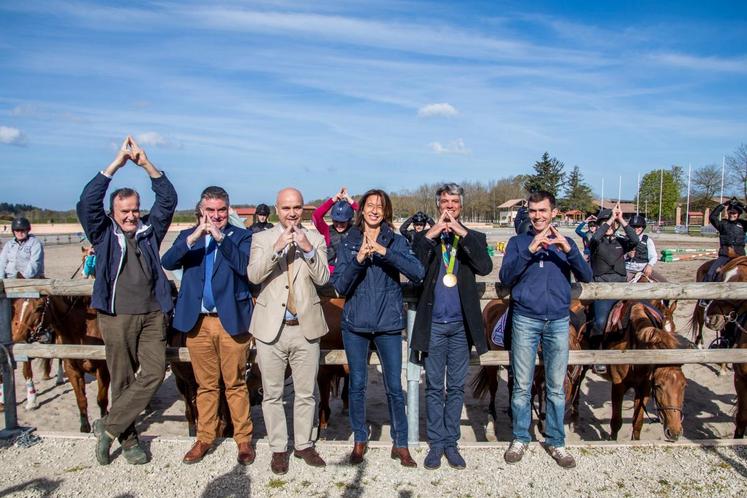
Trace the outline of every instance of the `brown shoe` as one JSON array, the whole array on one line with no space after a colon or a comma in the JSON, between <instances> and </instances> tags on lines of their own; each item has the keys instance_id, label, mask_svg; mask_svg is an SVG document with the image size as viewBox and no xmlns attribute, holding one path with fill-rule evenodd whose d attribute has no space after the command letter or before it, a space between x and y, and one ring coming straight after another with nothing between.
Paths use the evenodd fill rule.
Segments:
<instances>
[{"instance_id":1,"label":"brown shoe","mask_svg":"<svg viewBox=\"0 0 747 498\"><path fill-rule=\"evenodd\" d=\"M325 467L326 463L320 456L317 452L314 447L309 447L302 450L298 450L294 451L294 455L296 458L300 458L304 460L307 465L314 467Z\"/></svg>"},{"instance_id":2,"label":"brown shoe","mask_svg":"<svg viewBox=\"0 0 747 498\"><path fill-rule=\"evenodd\" d=\"M367 443L363 442L363 443L356 442L350 456L350 465L357 465L363 462L364 458L364 455L367 451Z\"/></svg>"},{"instance_id":3,"label":"brown shoe","mask_svg":"<svg viewBox=\"0 0 747 498\"><path fill-rule=\"evenodd\" d=\"M393 447L391 451L391 458L400 460L401 466L413 468L418 466L417 464L411 456L408 448L401 448Z\"/></svg>"},{"instance_id":4,"label":"brown shoe","mask_svg":"<svg viewBox=\"0 0 747 498\"><path fill-rule=\"evenodd\" d=\"M271 460L271 471L275 474L279 475L283 475L288 472L289 462L289 452L288 451L284 452L273 452Z\"/></svg>"},{"instance_id":5,"label":"brown shoe","mask_svg":"<svg viewBox=\"0 0 747 498\"><path fill-rule=\"evenodd\" d=\"M237 461L242 465L250 465L254 462L256 454L254 448L250 442L243 442L238 444L238 452Z\"/></svg>"},{"instance_id":6,"label":"brown shoe","mask_svg":"<svg viewBox=\"0 0 747 498\"><path fill-rule=\"evenodd\" d=\"M203 442L199 440L197 440L192 447L186 454L183 459L183 463L187 464L191 464L200 462L207 454L213 450L212 444Z\"/></svg>"}]
</instances>

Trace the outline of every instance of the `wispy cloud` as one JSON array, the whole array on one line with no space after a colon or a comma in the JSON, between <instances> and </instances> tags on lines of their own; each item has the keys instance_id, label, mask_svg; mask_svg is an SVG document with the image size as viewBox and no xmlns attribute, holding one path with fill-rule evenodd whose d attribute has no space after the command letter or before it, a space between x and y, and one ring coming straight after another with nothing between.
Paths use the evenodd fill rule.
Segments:
<instances>
[{"instance_id":1,"label":"wispy cloud","mask_svg":"<svg viewBox=\"0 0 747 498\"><path fill-rule=\"evenodd\" d=\"M38 106L31 104L20 104L9 110L9 114L14 117L29 116L37 114L39 110Z\"/></svg>"},{"instance_id":2,"label":"wispy cloud","mask_svg":"<svg viewBox=\"0 0 747 498\"><path fill-rule=\"evenodd\" d=\"M144 132L137 135L136 139L139 144L143 146L160 147L169 146L170 142L160 134L153 131Z\"/></svg>"},{"instance_id":3,"label":"wispy cloud","mask_svg":"<svg viewBox=\"0 0 747 498\"><path fill-rule=\"evenodd\" d=\"M431 103L433 104L428 104L422 107L418 110L418 116L426 118L433 117L452 117L459 114L456 108L447 103Z\"/></svg>"},{"instance_id":4,"label":"wispy cloud","mask_svg":"<svg viewBox=\"0 0 747 498\"><path fill-rule=\"evenodd\" d=\"M26 139L24 134L21 130L12 127L0 126L0 143L10 145L16 145L18 146L25 145Z\"/></svg>"},{"instance_id":5,"label":"wispy cloud","mask_svg":"<svg viewBox=\"0 0 747 498\"><path fill-rule=\"evenodd\" d=\"M472 152L465 145L463 139L459 138L450 142L446 145L444 145L439 142L431 142L428 147L436 154L442 155L446 154L461 155L468 155Z\"/></svg>"},{"instance_id":6,"label":"wispy cloud","mask_svg":"<svg viewBox=\"0 0 747 498\"><path fill-rule=\"evenodd\" d=\"M733 57L730 58L713 56L705 57L679 53L659 53L648 56L653 60L659 63L691 70L705 72L726 72L747 74L747 56Z\"/></svg>"}]
</instances>

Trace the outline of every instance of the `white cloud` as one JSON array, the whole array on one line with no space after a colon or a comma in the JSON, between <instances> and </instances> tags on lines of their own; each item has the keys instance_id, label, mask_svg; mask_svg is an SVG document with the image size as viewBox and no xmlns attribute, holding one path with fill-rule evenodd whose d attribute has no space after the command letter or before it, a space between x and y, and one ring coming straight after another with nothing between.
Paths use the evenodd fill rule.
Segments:
<instances>
[{"instance_id":1,"label":"white cloud","mask_svg":"<svg viewBox=\"0 0 747 498\"><path fill-rule=\"evenodd\" d=\"M437 117L439 116L450 117L458 115L459 113L456 108L451 105L447 103L431 103L433 104L428 104L422 107L418 110L418 116L427 118L430 117Z\"/></svg>"},{"instance_id":2,"label":"white cloud","mask_svg":"<svg viewBox=\"0 0 747 498\"><path fill-rule=\"evenodd\" d=\"M5 126L0 126L0 143L4 144L15 145L21 145L25 144L25 135L19 129Z\"/></svg>"},{"instance_id":3,"label":"white cloud","mask_svg":"<svg viewBox=\"0 0 747 498\"><path fill-rule=\"evenodd\" d=\"M9 111L10 115L15 117L22 116L27 116L37 114L38 110L37 106L29 104L22 104L18 105Z\"/></svg>"},{"instance_id":4,"label":"white cloud","mask_svg":"<svg viewBox=\"0 0 747 498\"><path fill-rule=\"evenodd\" d=\"M142 146L163 147L167 147L171 145L163 136L156 132L145 132L137 135L137 140L138 144Z\"/></svg>"},{"instance_id":5,"label":"white cloud","mask_svg":"<svg viewBox=\"0 0 747 498\"><path fill-rule=\"evenodd\" d=\"M439 142L433 142L429 144L430 149L435 153L440 155L442 154L446 154L467 155L471 154L471 150L467 148L464 143L463 139L460 138L450 142L446 145L443 145Z\"/></svg>"},{"instance_id":6,"label":"white cloud","mask_svg":"<svg viewBox=\"0 0 747 498\"><path fill-rule=\"evenodd\" d=\"M743 56L735 57L701 57L678 53L660 53L658 54L653 54L649 57L656 62L686 69L705 72L724 72L747 73L747 57Z\"/></svg>"}]
</instances>

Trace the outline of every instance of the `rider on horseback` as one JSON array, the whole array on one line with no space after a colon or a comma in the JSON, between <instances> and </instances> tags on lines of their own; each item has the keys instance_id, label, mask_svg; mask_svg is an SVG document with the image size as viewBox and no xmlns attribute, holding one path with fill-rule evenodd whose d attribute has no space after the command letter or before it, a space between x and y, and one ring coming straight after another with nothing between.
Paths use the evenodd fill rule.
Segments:
<instances>
[{"instance_id":1,"label":"rider on horseback","mask_svg":"<svg viewBox=\"0 0 747 498\"><path fill-rule=\"evenodd\" d=\"M44 270L44 253L42 243L34 235L30 234L31 226L29 220L24 217L17 217L12 222L11 226L14 237L5 244L0 255L0 278L43 278Z\"/></svg>"},{"instance_id":2,"label":"rider on horseback","mask_svg":"<svg viewBox=\"0 0 747 498\"><path fill-rule=\"evenodd\" d=\"M633 280L638 273L643 273L646 277L654 280L658 282L667 282L666 278L653 268L658 260L656 248L652 239L647 235L642 235L646 228L646 220L644 216L637 214L631 217L628 224L634 229L640 240L634 251L629 252L626 256L625 265L628 281Z\"/></svg>"},{"instance_id":3,"label":"rider on horseback","mask_svg":"<svg viewBox=\"0 0 747 498\"><path fill-rule=\"evenodd\" d=\"M708 270L705 281L712 282L715 280L717 270L725 264L731 259L738 256L745 256L745 232L747 232L747 220L739 219L740 215L745 212L745 206L735 196L731 199L726 201L715 208L709 218L710 223L716 228L719 233L720 249L719 247L718 257ZM727 220L721 220L721 214L725 208L727 211Z\"/></svg>"},{"instance_id":4,"label":"rider on horseback","mask_svg":"<svg viewBox=\"0 0 747 498\"><path fill-rule=\"evenodd\" d=\"M625 220L618 204L613 210L605 209L600 209L596 216L599 227L593 235L589 244L590 252L590 259L594 282L627 282L627 276L624 264L624 257L626 253L636 248L640 241L637 233ZM617 300L595 300L593 303L594 323L590 333L590 341L593 346L601 347L602 340L609 314ZM606 365L593 365L594 373L601 374L606 373ZM617 230L621 225L627 237L616 235Z\"/></svg>"},{"instance_id":5,"label":"rider on horseback","mask_svg":"<svg viewBox=\"0 0 747 498\"><path fill-rule=\"evenodd\" d=\"M268 218L270 214L270 209L268 205L262 203L256 206L254 217L254 223L248 229L254 233L259 232L274 227L273 223L269 222Z\"/></svg>"},{"instance_id":6,"label":"rider on horseback","mask_svg":"<svg viewBox=\"0 0 747 498\"><path fill-rule=\"evenodd\" d=\"M404 221L399 230L401 235L402 235L412 244L416 233L422 232L425 228L427 223L429 228L434 226L435 224L434 220L422 211L419 211ZM413 230L409 230L410 225L413 225Z\"/></svg>"}]
</instances>

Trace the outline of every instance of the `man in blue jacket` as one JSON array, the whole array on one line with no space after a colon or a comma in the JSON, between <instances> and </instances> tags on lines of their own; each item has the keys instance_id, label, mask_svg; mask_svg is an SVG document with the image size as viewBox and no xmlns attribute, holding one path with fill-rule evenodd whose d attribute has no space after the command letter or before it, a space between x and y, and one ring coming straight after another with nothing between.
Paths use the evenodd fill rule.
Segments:
<instances>
[{"instance_id":1,"label":"man in blue jacket","mask_svg":"<svg viewBox=\"0 0 747 498\"><path fill-rule=\"evenodd\" d=\"M218 435L219 420L218 415L221 381L225 384L226 397L234 429L233 436L238 448L238 462L243 465L250 465L255 459L255 451L251 444L253 427L251 419L249 397L245 381L246 363L250 339L248 331L252 312L252 303L247 274L252 232L229 224L229 195L222 187L210 186L202 191L199 207L201 219L196 227L182 231L161 260L166 270L184 269L173 322L174 329L187 334L186 345L189 351L198 387L196 401L199 416L197 423L197 440L182 461L187 464L198 463L211 450Z\"/></svg>"},{"instance_id":2,"label":"man in blue jacket","mask_svg":"<svg viewBox=\"0 0 747 498\"><path fill-rule=\"evenodd\" d=\"M573 273L577 281L588 282L592 279L592 271L573 241L561 235L551 223L557 212L554 196L550 192L540 191L529 194L528 211L531 227L528 232L514 236L509 240L499 275L500 282L510 286L514 306L512 340L512 366L514 374L514 385L512 395L513 427L513 441L503 457L507 463L516 463L521 460L530 440L529 429L531 421L531 390L538 345L541 339L546 378L547 424L545 449L562 468L575 468L575 461L565 448L563 422L565 407L563 384L567 367L570 293L570 274Z\"/></svg>"},{"instance_id":3,"label":"man in blue jacket","mask_svg":"<svg viewBox=\"0 0 747 498\"><path fill-rule=\"evenodd\" d=\"M136 142L128 135L113 162L86 185L77 204L77 214L88 239L94 246L98 261L90 305L98 311L98 323L104 339L107 365L111 375L112 405L107 416L94 422L94 431L97 437L96 458L102 466L110 463L110 448L114 439L119 439L125 459L132 464L147 463L147 455L140 446L134 424L138 415L147 405L161 384L165 375L166 316L173 308L171 288L160 263L159 248L171 222L177 203L177 195L173 186L162 172L156 169ZM155 201L148 215L141 218L139 193L129 188L116 189L110 196L110 213L105 212L103 201L113 175L129 161L139 165L151 178Z\"/></svg>"}]
</instances>

